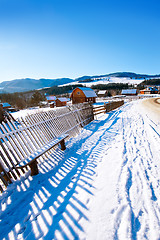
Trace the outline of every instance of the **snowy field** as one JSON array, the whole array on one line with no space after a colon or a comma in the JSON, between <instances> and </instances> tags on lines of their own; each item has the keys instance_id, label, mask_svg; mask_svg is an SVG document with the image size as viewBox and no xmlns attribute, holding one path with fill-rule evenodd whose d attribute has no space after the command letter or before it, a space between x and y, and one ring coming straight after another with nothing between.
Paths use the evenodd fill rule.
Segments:
<instances>
[{"instance_id":1,"label":"snowy field","mask_svg":"<svg viewBox=\"0 0 160 240\"><path fill-rule=\"evenodd\" d=\"M0 220L0 238L13 240L22 239L75 239L98 240L119 239L123 240L128 239L140 239L156 240L160 239L160 143L160 105L153 102L153 100L138 100L127 103L117 110L111 112L100 116L84 128L81 134L75 138L70 139L67 143L67 148L64 152L57 150L52 158L46 159L45 164L39 164L40 174L33 177L24 178L8 187L7 191L0 196L1 205Z\"/></svg>"},{"instance_id":2,"label":"snowy field","mask_svg":"<svg viewBox=\"0 0 160 240\"><path fill-rule=\"evenodd\" d=\"M125 83L132 84L139 84L143 81L145 80L143 79L132 79L128 77L106 77L105 79L105 77L101 79L90 79L93 81L89 82L74 81L74 83L72 82L66 84L60 85L58 86L64 86L76 84L82 84L84 86L89 87L94 86L98 84L107 84L116 83L120 83L127 84Z\"/></svg>"}]
</instances>

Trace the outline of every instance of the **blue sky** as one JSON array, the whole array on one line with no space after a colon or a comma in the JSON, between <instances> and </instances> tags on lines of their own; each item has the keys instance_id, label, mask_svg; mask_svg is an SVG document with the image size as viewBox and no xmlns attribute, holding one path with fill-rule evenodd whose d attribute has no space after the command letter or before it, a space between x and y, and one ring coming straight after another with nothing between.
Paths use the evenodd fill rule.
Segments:
<instances>
[{"instance_id":1,"label":"blue sky","mask_svg":"<svg viewBox=\"0 0 160 240\"><path fill-rule=\"evenodd\" d=\"M120 71L129 71L139 73L156 74L160 74L160 0L141 0L128 1L108 0L11 0L0 0L0 82L7 80L30 77L31 78L56 78L67 77L74 78L85 75L90 75L105 74Z\"/></svg>"}]
</instances>

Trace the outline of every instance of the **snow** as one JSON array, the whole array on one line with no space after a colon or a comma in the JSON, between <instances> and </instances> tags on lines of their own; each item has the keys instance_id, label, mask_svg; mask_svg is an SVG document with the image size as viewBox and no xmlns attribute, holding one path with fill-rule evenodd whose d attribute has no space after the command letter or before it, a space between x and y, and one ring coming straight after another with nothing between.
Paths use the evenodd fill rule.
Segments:
<instances>
[{"instance_id":1,"label":"snow","mask_svg":"<svg viewBox=\"0 0 160 240\"><path fill-rule=\"evenodd\" d=\"M46 99L49 101L55 101L57 99L56 96L48 95L50 96L46 96Z\"/></svg>"},{"instance_id":2,"label":"snow","mask_svg":"<svg viewBox=\"0 0 160 240\"><path fill-rule=\"evenodd\" d=\"M69 102L70 100L70 98L62 97L58 97L60 98L56 98L62 102Z\"/></svg>"},{"instance_id":3,"label":"snow","mask_svg":"<svg viewBox=\"0 0 160 240\"><path fill-rule=\"evenodd\" d=\"M135 84L135 85L139 84L143 81L145 80L143 79L134 79L123 77L125 78L121 77L123 78L117 77L108 77L110 78L94 79L90 79L93 81L89 82L82 82L76 81L74 82L75 86L77 84L82 84L84 86L89 87L94 86L98 84L103 84L118 83L122 83ZM73 82L69 83L62 85L58 85L61 86L73 85Z\"/></svg>"},{"instance_id":4,"label":"snow","mask_svg":"<svg viewBox=\"0 0 160 240\"><path fill-rule=\"evenodd\" d=\"M45 107L42 108L38 107L33 107L31 108L20 110L19 111L10 113L16 121L17 119L23 117L24 119L27 115L31 115L37 113L51 111L56 111L56 109L61 108L63 107L53 107L55 108Z\"/></svg>"},{"instance_id":5,"label":"snow","mask_svg":"<svg viewBox=\"0 0 160 240\"><path fill-rule=\"evenodd\" d=\"M75 89L79 88L78 89L82 90L85 95L87 98L92 97L97 97L97 96L94 90L90 88L82 87L78 87ZM72 91L72 93L73 93L73 92ZM72 95L72 94L71 93L71 95Z\"/></svg>"},{"instance_id":6,"label":"snow","mask_svg":"<svg viewBox=\"0 0 160 240\"><path fill-rule=\"evenodd\" d=\"M122 95L125 94L123 95L127 94L125 95L130 94L136 94L137 93L137 89L123 89L122 91Z\"/></svg>"},{"instance_id":7,"label":"snow","mask_svg":"<svg viewBox=\"0 0 160 240\"><path fill-rule=\"evenodd\" d=\"M127 103L120 108L107 114L103 114L96 119L84 128L80 135L75 138L70 139L67 143L67 149L63 152L57 149L54 155L50 157L39 165L40 174L36 176L32 177L27 174L20 180L10 185L0 198L1 204L0 219L1 239L10 239L14 240L21 239L85 239L89 240L118 239L124 240L127 239L160 239L160 189L159 185L160 181L160 158L160 144L159 146L160 130L159 105L153 99L149 100L138 100Z\"/></svg>"},{"instance_id":8,"label":"snow","mask_svg":"<svg viewBox=\"0 0 160 240\"><path fill-rule=\"evenodd\" d=\"M101 94L105 94L106 92L106 90L102 90L98 91L99 96Z\"/></svg>"},{"instance_id":9,"label":"snow","mask_svg":"<svg viewBox=\"0 0 160 240\"><path fill-rule=\"evenodd\" d=\"M16 112L11 113L11 115L12 115L14 119L19 119L17 118L25 117L25 116L37 113L44 111L50 111L51 109L50 107L42 108L36 107L35 107L28 109L20 110Z\"/></svg>"}]
</instances>

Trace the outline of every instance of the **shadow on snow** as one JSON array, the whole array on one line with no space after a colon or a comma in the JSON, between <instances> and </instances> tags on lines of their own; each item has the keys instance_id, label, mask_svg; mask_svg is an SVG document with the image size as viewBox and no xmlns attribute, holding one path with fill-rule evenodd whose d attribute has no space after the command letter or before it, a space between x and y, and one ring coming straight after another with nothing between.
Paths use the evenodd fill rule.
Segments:
<instances>
[{"instance_id":1,"label":"shadow on snow","mask_svg":"<svg viewBox=\"0 0 160 240\"><path fill-rule=\"evenodd\" d=\"M114 111L108 114L106 120L95 120L84 128L83 133L75 138L71 139L67 144L67 149L63 152L57 148L52 155L46 154L44 158L44 161L39 164L40 171L39 175L33 177L29 176L26 180L24 176L19 182L13 183L1 197L1 205L3 210L0 215L0 228L4 230L1 233L1 238L6 239L38 239L42 237L44 239L58 239L59 237L62 239L68 239L72 236L73 239L79 239L79 232L84 232L84 230L80 223L81 218L88 222L87 213L88 210L87 205L89 197L94 194L93 177L95 174L95 168L100 160L106 147L107 142L112 140L109 133L117 122L121 110L117 111ZM85 199L81 199L76 195L80 190L81 196L85 195L89 196ZM115 137L117 133L111 135Z\"/></svg>"}]
</instances>

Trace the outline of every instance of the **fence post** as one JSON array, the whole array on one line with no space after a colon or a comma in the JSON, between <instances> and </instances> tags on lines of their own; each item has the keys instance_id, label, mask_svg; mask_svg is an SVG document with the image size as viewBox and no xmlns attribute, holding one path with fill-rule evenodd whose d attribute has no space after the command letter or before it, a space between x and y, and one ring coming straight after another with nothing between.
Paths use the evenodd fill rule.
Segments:
<instances>
[{"instance_id":1,"label":"fence post","mask_svg":"<svg viewBox=\"0 0 160 240\"><path fill-rule=\"evenodd\" d=\"M4 113L3 106L0 102L0 122L1 124L3 120L4 122Z\"/></svg>"}]
</instances>

